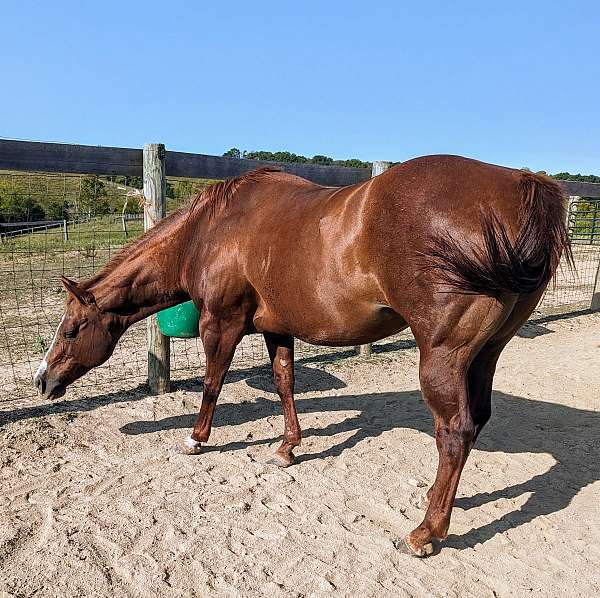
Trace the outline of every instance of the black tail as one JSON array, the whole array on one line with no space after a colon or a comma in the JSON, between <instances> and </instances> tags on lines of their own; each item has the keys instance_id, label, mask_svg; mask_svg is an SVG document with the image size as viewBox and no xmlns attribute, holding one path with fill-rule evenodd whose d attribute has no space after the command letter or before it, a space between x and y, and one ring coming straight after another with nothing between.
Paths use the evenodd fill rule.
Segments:
<instances>
[{"instance_id":1,"label":"black tail","mask_svg":"<svg viewBox=\"0 0 600 598\"><path fill-rule=\"evenodd\" d=\"M506 292L528 294L537 290L548 282L557 269L563 251L569 267L573 267L572 255L565 220L565 200L563 190L557 182L545 176L524 172L518 190L521 198L520 231L515 239L511 241L506 227L495 214L483 215L483 245L466 247L451 236L441 236L435 239L428 251L428 266L441 272L446 283L463 293L498 296Z\"/></svg>"}]
</instances>

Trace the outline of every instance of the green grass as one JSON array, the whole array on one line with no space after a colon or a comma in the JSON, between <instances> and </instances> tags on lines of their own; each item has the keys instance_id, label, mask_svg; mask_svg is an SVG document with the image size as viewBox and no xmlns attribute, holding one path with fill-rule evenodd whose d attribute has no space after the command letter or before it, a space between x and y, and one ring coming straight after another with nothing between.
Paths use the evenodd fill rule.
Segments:
<instances>
[{"instance_id":1,"label":"green grass","mask_svg":"<svg viewBox=\"0 0 600 598\"><path fill-rule=\"evenodd\" d=\"M61 252L80 251L86 253L90 253L97 250L120 247L137 238L143 233L143 224L142 220L128 222L128 236L126 237L122 227L121 217L112 216L104 216L88 222L72 223L68 224L68 241L64 240L62 227L6 238L0 246L0 255L6 258L15 253L37 253L44 254Z\"/></svg>"}]
</instances>

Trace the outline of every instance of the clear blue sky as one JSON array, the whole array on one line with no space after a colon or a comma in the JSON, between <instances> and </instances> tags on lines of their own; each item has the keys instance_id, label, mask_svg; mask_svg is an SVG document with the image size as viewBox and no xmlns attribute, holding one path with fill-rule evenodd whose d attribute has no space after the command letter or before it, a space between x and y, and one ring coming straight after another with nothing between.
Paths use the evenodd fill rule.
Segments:
<instances>
[{"instance_id":1,"label":"clear blue sky","mask_svg":"<svg viewBox=\"0 0 600 598\"><path fill-rule=\"evenodd\" d=\"M402 160L429 153L455 153L516 167L600 174L600 5L599 1L405 2L396 1L198 2L165 1L39 2L2 2L0 133L3 137L102 145L140 147L144 142L161 141L173 150L219 154L233 146L243 149L287 150L311 156L320 153L339 158Z\"/></svg>"}]
</instances>

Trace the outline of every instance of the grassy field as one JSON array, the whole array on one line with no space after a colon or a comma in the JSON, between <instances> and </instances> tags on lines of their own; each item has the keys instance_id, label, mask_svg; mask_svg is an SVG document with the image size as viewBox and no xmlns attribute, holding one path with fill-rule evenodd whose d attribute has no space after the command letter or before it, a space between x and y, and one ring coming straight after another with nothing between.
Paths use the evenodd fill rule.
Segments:
<instances>
[{"instance_id":1,"label":"grassy field","mask_svg":"<svg viewBox=\"0 0 600 598\"><path fill-rule=\"evenodd\" d=\"M107 215L94 218L87 221L68 223L68 240L65 241L62 227L38 230L28 234L17 235L6 238L0 247L0 254L7 256L25 252L44 253L61 252L79 250L90 251L122 246L141 235L143 231L143 220L127 221L128 236L124 232L120 215Z\"/></svg>"},{"instance_id":2,"label":"grassy field","mask_svg":"<svg viewBox=\"0 0 600 598\"><path fill-rule=\"evenodd\" d=\"M23 173L12 171L0 171L0 222L10 222L52 220L82 221L111 215L116 220L123 213L139 213L141 209L139 203L142 198L140 189L142 182L140 177L107 177L88 175L33 173ZM206 179L186 179L169 177L167 183L167 212L171 211L215 181Z\"/></svg>"}]
</instances>

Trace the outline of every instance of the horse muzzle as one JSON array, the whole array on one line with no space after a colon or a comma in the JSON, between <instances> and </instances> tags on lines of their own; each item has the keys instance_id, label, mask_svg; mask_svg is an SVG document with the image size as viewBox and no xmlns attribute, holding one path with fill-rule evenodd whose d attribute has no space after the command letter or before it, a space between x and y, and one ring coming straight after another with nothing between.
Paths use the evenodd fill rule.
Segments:
<instances>
[{"instance_id":1,"label":"horse muzzle","mask_svg":"<svg viewBox=\"0 0 600 598\"><path fill-rule=\"evenodd\" d=\"M62 397L66 391L66 386L57 380L48 380L46 373L45 372L41 374L37 374L34 378L34 384L42 398L49 400L53 400Z\"/></svg>"}]
</instances>

